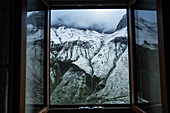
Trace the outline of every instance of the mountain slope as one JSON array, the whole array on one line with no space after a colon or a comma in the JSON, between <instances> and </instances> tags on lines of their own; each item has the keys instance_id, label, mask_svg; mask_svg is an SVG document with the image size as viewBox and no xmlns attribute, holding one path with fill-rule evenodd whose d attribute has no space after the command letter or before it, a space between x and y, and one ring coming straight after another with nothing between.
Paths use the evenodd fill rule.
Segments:
<instances>
[{"instance_id":1,"label":"mountain slope","mask_svg":"<svg viewBox=\"0 0 170 113\"><path fill-rule=\"evenodd\" d=\"M67 63L71 63L70 68L66 72L62 74L58 73L60 71L60 64L54 69L50 70L56 73L51 74L51 78L54 80L50 83L55 85L57 80L58 81L56 86L54 85L54 88L52 88L51 97L51 104L89 104L93 103L93 104L97 104L101 103L101 98L95 103L89 100L88 98L93 98L93 94L100 93L100 95L104 95L101 89L104 89L115 82L111 80L109 83L107 82L110 77L113 73L113 69L114 70L118 64L117 63L121 58L123 54L127 54L124 56L128 56L127 47L128 42L127 35L127 28L125 27L111 34L106 34L102 33L102 34L95 31L85 30L80 30L73 28L69 28L62 26L57 29L52 27L51 31L51 59L55 59L55 63L51 62L53 65L58 64L58 62ZM128 89L124 91L126 98L130 98L128 96L129 90L126 83L124 87ZM122 78L129 78L129 73L123 74L119 72ZM111 98L120 96L120 93L113 92L112 96L109 97ZM128 83L129 79L125 79L123 82ZM128 59L123 63L128 64ZM126 99L126 104L130 100ZM117 82L121 82L119 78ZM86 94L79 95L84 92ZM78 96L75 97L74 98L73 94ZM128 65L125 69L128 70ZM74 83L70 82L74 80ZM67 85L63 84L67 82ZM122 90L120 88L116 90ZM108 90L114 90L113 88ZM65 95L62 98L61 95ZM111 104L112 102L107 101ZM124 103L124 100L121 102ZM66 89L72 89L71 90Z\"/></svg>"}]
</instances>

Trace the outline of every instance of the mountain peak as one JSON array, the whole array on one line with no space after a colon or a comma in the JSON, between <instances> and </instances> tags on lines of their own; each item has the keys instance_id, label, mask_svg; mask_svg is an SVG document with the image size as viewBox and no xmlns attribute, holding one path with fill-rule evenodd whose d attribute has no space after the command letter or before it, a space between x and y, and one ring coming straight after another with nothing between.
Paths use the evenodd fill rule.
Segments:
<instances>
[{"instance_id":1,"label":"mountain peak","mask_svg":"<svg viewBox=\"0 0 170 113\"><path fill-rule=\"evenodd\" d=\"M120 21L117 26L116 31L121 29L127 26L127 14L125 14Z\"/></svg>"}]
</instances>

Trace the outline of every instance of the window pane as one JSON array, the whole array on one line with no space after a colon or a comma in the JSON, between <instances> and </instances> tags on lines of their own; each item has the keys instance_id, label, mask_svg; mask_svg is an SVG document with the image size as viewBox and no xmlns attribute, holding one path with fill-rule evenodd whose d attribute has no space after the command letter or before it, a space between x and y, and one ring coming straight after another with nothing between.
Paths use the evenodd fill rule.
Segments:
<instances>
[{"instance_id":1,"label":"window pane","mask_svg":"<svg viewBox=\"0 0 170 113\"><path fill-rule=\"evenodd\" d=\"M31 113L36 112L42 108L42 105L44 105L44 19L45 21L44 13L46 12L42 11L31 11L27 13L27 50L26 48L27 53L26 62L26 113Z\"/></svg>"},{"instance_id":2,"label":"window pane","mask_svg":"<svg viewBox=\"0 0 170 113\"><path fill-rule=\"evenodd\" d=\"M157 23L157 13L156 11L142 10L135 10L135 26L136 46L136 61L137 87L137 102L140 107L144 108L147 112L152 113L161 113L161 104L160 85L160 80L159 65L158 42Z\"/></svg>"},{"instance_id":3,"label":"window pane","mask_svg":"<svg viewBox=\"0 0 170 113\"><path fill-rule=\"evenodd\" d=\"M52 10L51 13L51 30L50 53L50 105L70 105L93 104L130 104L129 79L129 70L128 49L127 22L126 9L84 9L79 10Z\"/></svg>"}]
</instances>

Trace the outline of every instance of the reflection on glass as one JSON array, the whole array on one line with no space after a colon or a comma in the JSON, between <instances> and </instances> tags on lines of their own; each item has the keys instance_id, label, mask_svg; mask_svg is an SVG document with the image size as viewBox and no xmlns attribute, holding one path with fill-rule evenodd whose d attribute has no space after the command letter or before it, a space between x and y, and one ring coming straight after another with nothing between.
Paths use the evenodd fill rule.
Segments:
<instances>
[{"instance_id":1,"label":"reflection on glass","mask_svg":"<svg viewBox=\"0 0 170 113\"><path fill-rule=\"evenodd\" d=\"M160 78L159 67L158 42L157 23L157 16L156 11L139 10L135 10L135 26L136 46L136 62L137 86L137 101L138 105L150 113L161 113L161 104L160 85Z\"/></svg>"},{"instance_id":2,"label":"reflection on glass","mask_svg":"<svg viewBox=\"0 0 170 113\"><path fill-rule=\"evenodd\" d=\"M27 46L26 53L27 51L26 62L26 113L32 113L38 110L39 110L40 105L43 105L44 103L44 18L44 11L33 11L27 13Z\"/></svg>"},{"instance_id":3,"label":"reflection on glass","mask_svg":"<svg viewBox=\"0 0 170 113\"><path fill-rule=\"evenodd\" d=\"M52 10L51 14L52 14L51 26L50 59L50 104L55 105L68 105L91 104L130 104L129 89L129 72L128 49L127 24L126 9L103 9L97 10L85 9L83 10Z\"/></svg>"}]
</instances>

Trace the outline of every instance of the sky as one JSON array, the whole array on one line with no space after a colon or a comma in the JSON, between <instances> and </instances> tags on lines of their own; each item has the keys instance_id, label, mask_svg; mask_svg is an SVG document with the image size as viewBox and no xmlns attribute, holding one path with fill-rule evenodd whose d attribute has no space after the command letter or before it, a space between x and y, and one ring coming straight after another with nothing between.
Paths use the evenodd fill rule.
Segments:
<instances>
[{"instance_id":1,"label":"sky","mask_svg":"<svg viewBox=\"0 0 170 113\"><path fill-rule=\"evenodd\" d=\"M30 11L32 12L27 12L27 18L34 13L38 13L40 11Z\"/></svg>"},{"instance_id":2,"label":"sky","mask_svg":"<svg viewBox=\"0 0 170 113\"><path fill-rule=\"evenodd\" d=\"M51 24L53 25L58 24L65 25L70 27L81 28L86 29L96 27L94 28L98 29L102 30L102 32L107 32L114 31L116 28L119 22L122 18L122 16L126 14L126 9L76 9L78 10L75 9L71 10L52 10L51 13Z\"/></svg>"},{"instance_id":3,"label":"sky","mask_svg":"<svg viewBox=\"0 0 170 113\"><path fill-rule=\"evenodd\" d=\"M142 18L150 22L157 22L157 12L156 11L144 10L135 10L135 16L138 18Z\"/></svg>"}]
</instances>

